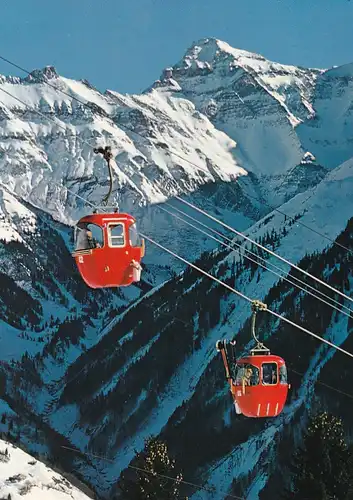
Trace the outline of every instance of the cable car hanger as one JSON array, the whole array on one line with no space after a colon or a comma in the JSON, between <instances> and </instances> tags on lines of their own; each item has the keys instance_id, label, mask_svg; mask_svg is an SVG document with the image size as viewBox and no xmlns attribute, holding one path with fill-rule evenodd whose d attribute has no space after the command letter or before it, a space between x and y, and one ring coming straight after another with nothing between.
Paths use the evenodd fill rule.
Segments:
<instances>
[{"instance_id":1,"label":"cable car hanger","mask_svg":"<svg viewBox=\"0 0 353 500\"><path fill-rule=\"evenodd\" d=\"M107 204L112 191L113 185L113 178L112 173L111 160L113 157L110 146L106 146L105 148L101 147L95 148L93 149L94 153L98 154L102 154L103 158L106 160L108 168L110 184L109 190L105 197L103 198L102 202L105 207Z\"/></svg>"},{"instance_id":2,"label":"cable car hanger","mask_svg":"<svg viewBox=\"0 0 353 500\"><path fill-rule=\"evenodd\" d=\"M251 328L251 332L254 339L256 343L255 347L250 351L251 355L255 355L257 353L265 353L270 354L270 350L262 343L260 341L256 335L255 331L256 319L256 318L258 311L267 311L267 305L258 300L253 300L251 305L252 311Z\"/></svg>"},{"instance_id":3,"label":"cable car hanger","mask_svg":"<svg viewBox=\"0 0 353 500\"><path fill-rule=\"evenodd\" d=\"M95 205L95 207L92 212L93 213L100 213L100 210L98 209L105 209L103 210L109 209L113 209L111 210L115 213L118 213L119 211L119 207L114 205L110 206L104 205Z\"/></svg>"}]
</instances>

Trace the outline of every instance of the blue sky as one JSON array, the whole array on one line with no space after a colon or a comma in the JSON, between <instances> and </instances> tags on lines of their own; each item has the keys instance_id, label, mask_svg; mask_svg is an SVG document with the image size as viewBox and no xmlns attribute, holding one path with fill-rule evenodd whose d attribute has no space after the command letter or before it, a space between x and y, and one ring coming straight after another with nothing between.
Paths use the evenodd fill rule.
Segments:
<instances>
[{"instance_id":1,"label":"blue sky","mask_svg":"<svg viewBox=\"0 0 353 500\"><path fill-rule=\"evenodd\" d=\"M178 62L192 42L204 37L215 37L223 40L235 47L257 52L272 60L284 63L315 67L328 67L353 61L353 32L352 28L353 12L353 2L346 0L99 0L2 0L0 23L0 54L14 61L30 70L53 64L63 76L88 80L102 91L108 88L122 92L141 92L160 76L162 68ZM21 75L19 71L1 62L0 73Z\"/></svg>"}]
</instances>

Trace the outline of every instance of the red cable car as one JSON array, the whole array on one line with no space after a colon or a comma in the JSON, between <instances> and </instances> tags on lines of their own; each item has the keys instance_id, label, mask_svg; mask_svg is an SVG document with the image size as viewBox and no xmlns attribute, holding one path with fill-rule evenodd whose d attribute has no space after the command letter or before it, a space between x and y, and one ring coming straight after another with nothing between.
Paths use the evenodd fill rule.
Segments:
<instances>
[{"instance_id":1,"label":"red cable car","mask_svg":"<svg viewBox=\"0 0 353 500\"><path fill-rule=\"evenodd\" d=\"M271 355L269 350L264 345L260 343L255 334L255 328L256 314L258 310L266 310L267 306L258 301L253 301L252 333L257 343L256 347L250 351L250 355L244 356L236 362L235 353L235 342L230 342L230 348L225 341L217 341L216 346L217 350L221 352L225 368L227 378L237 414L242 414L247 417L276 417L282 412L287 398L288 390L290 386L287 381L287 370L284 360L280 357L275 355Z\"/></svg>"},{"instance_id":2,"label":"red cable car","mask_svg":"<svg viewBox=\"0 0 353 500\"><path fill-rule=\"evenodd\" d=\"M136 228L135 220L131 215L122 213L107 213L101 214L95 213L80 219L75 228L75 250L72 254L75 260L82 278L90 288L102 288L128 286L135 282L140 281L142 267L140 263L145 251L144 241L139 235Z\"/></svg>"}]
</instances>

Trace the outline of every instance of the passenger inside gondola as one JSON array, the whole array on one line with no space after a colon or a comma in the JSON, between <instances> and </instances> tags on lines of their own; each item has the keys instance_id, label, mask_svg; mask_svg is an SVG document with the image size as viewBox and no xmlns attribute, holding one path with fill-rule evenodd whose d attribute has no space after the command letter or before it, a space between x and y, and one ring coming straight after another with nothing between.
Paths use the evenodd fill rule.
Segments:
<instances>
[{"instance_id":1,"label":"passenger inside gondola","mask_svg":"<svg viewBox=\"0 0 353 500\"><path fill-rule=\"evenodd\" d=\"M87 224L83 223L75 227L75 251L92 249L97 248L101 248L104 246L103 233L102 229L98 226L94 224Z\"/></svg>"},{"instance_id":2,"label":"passenger inside gondola","mask_svg":"<svg viewBox=\"0 0 353 500\"><path fill-rule=\"evenodd\" d=\"M277 364L275 363L263 363L262 366L262 380L263 384L268 385L277 384Z\"/></svg>"},{"instance_id":3,"label":"passenger inside gondola","mask_svg":"<svg viewBox=\"0 0 353 500\"><path fill-rule=\"evenodd\" d=\"M259 381L259 372L258 368L250 364L245 365L239 365L236 376L236 386L242 386L243 394L245 394L245 387L248 386L258 385Z\"/></svg>"},{"instance_id":4,"label":"passenger inside gondola","mask_svg":"<svg viewBox=\"0 0 353 500\"><path fill-rule=\"evenodd\" d=\"M247 367L245 370L244 375L242 378L242 386L243 394L245 394L245 386L249 385L250 387L251 383L251 378L253 374L252 368L251 367Z\"/></svg>"}]
</instances>

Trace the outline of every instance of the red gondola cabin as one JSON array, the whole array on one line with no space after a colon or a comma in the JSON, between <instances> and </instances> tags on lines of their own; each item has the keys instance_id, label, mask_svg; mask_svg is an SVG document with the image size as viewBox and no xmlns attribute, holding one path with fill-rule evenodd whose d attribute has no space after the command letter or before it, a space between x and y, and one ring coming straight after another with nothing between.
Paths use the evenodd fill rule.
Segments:
<instances>
[{"instance_id":1,"label":"red gondola cabin","mask_svg":"<svg viewBox=\"0 0 353 500\"><path fill-rule=\"evenodd\" d=\"M226 377L230 386L231 393L234 401L236 412L247 417L277 417L282 411L286 402L289 386L287 379L287 370L284 360L280 357L275 355L271 355L269 351L264 354L259 354L251 350L251 354L233 362L229 359L229 355L226 343L223 341L217 341L217 350L221 351L226 373Z\"/></svg>"},{"instance_id":2,"label":"red gondola cabin","mask_svg":"<svg viewBox=\"0 0 353 500\"><path fill-rule=\"evenodd\" d=\"M144 241L138 234L134 219L131 215L122 213L90 214L80 219L75 228L75 250L72 255L75 259L79 271L86 284L92 288L102 288L127 286L140 280L141 270L140 262L144 254Z\"/></svg>"},{"instance_id":3,"label":"red gondola cabin","mask_svg":"<svg viewBox=\"0 0 353 500\"><path fill-rule=\"evenodd\" d=\"M288 389L287 376L287 372L284 360L278 356L269 354L267 355L255 355L244 357L237 361L237 369L234 383L232 380L231 392L242 414L248 417L274 417L280 414L284 407L287 397Z\"/></svg>"}]
</instances>

